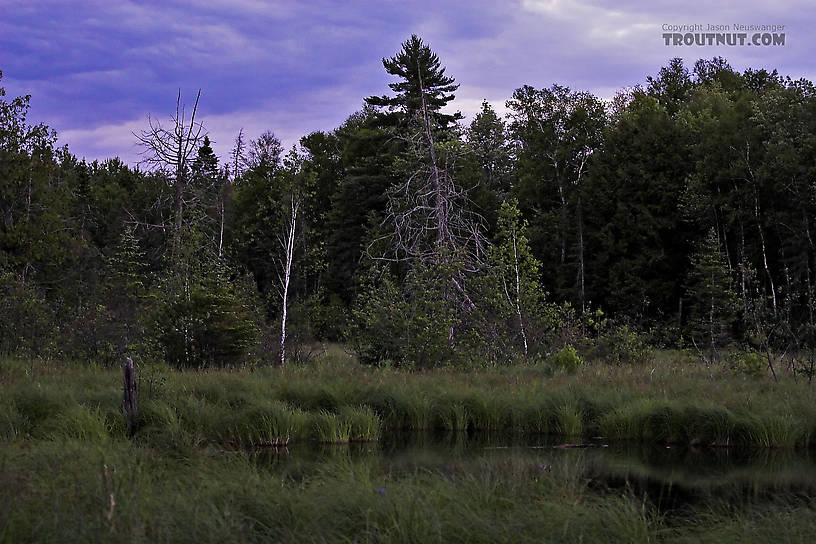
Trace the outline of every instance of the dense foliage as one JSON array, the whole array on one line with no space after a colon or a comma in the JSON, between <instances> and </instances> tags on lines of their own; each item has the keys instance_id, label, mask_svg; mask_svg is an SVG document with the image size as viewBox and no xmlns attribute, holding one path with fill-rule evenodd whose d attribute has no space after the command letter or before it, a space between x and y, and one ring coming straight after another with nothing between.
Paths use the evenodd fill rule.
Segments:
<instances>
[{"instance_id":1,"label":"dense foliage","mask_svg":"<svg viewBox=\"0 0 816 544\"><path fill-rule=\"evenodd\" d=\"M504 363L554 355L576 361L597 355L616 361L647 359L645 344L696 348L707 361L728 344L747 350L746 361L781 346L809 361L814 342L814 245L811 226L816 216L816 94L812 83L761 70L734 71L724 59L699 60L691 70L676 58L652 77L608 101L557 84L540 90L526 85L512 92L504 119L486 103L468 126L450 109L458 86L426 43L412 35L395 57L383 59L393 94L366 98L364 107L334 131L308 134L288 155L270 131L247 143L240 133L230 158L220 162L194 118L171 117L169 132L152 120L140 139L147 149L162 149L160 139L179 126L185 155L153 155L150 163L132 169L117 159L89 163L56 146L56 134L46 126L27 123L30 96L9 99L0 91L0 352L33 356L62 355L105 363L125 352L193 368L279 360L281 320L288 320L287 360L308 356L302 345L315 338L349 343L365 362L418 367Z\"/></svg>"}]
</instances>

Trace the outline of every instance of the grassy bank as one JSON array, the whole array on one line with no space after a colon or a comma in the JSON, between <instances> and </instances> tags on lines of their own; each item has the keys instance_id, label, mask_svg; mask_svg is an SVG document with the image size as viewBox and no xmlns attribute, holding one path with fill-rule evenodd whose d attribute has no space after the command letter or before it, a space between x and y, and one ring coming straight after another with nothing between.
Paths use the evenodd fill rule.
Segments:
<instances>
[{"instance_id":1,"label":"grassy bank","mask_svg":"<svg viewBox=\"0 0 816 544\"><path fill-rule=\"evenodd\" d=\"M554 372L548 367L516 367L477 371L442 371L411 373L363 368L341 354L327 355L307 367L234 371L178 372L162 367L140 368L140 421L134 440L147 444L154 440L245 445L271 445L306 441L341 442L377 440L383 430L402 429L412 430L481 431L523 434L559 434L567 441L579 441L596 435L615 440L719 446L808 447L816 442L816 406L813 386L784 374L779 382L735 374L724 368L711 371L677 354L663 354L650 366L587 366L572 374ZM95 439L124 437L125 427L119 410L121 395L119 369L103 369L43 362L3 361L0 406L0 439L13 440L25 437Z\"/></svg>"},{"instance_id":2,"label":"grassy bank","mask_svg":"<svg viewBox=\"0 0 816 544\"><path fill-rule=\"evenodd\" d=\"M776 480L763 484L761 502L717 501L724 485L741 491L754 484L737 474L735 482L696 483L693 472L683 476L683 490L706 499L666 513L648 486L662 478L650 468L602 471L582 456L554 457L554 450L527 450L508 455L429 459L402 461L375 455L354 456L352 448L328 444L374 441L395 429L450 431L454 437L478 431L516 434L559 433L567 443L601 435L612 441L800 447L812 445L815 419L812 387L784 375L780 382L741 377L719 368L711 374L677 355L664 354L650 367L589 366L569 375L541 367L411 373L364 368L338 353L324 356L309 367L177 373L164 367L140 368L141 413L136 434L129 439L120 410L120 370L38 361L0 360L0 542L51 541L101 542L344 541L367 542L694 541L806 541L816 528L810 497L815 478L778 488ZM262 462L250 446L326 442L329 454L313 464L300 460L294 449L282 464L270 448Z\"/></svg>"}]
</instances>

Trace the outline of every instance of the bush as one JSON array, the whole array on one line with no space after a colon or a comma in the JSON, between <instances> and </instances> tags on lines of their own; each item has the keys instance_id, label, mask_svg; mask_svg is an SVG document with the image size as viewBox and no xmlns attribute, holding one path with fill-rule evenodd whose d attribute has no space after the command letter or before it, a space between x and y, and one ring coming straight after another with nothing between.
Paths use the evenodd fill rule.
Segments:
<instances>
[{"instance_id":1,"label":"bush","mask_svg":"<svg viewBox=\"0 0 816 544\"><path fill-rule=\"evenodd\" d=\"M156 307L155 332L164 349L167 361L177 367L197 368L232 365L244 360L257 339L258 329L255 316L241 292L243 277L231 283L222 271L211 271L187 289L171 289L169 297L162 293L153 293L154 300L160 300Z\"/></svg>"},{"instance_id":2,"label":"bush","mask_svg":"<svg viewBox=\"0 0 816 544\"><path fill-rule=\"evenodd\" d=\"M311 325L315 337L320 340L326 340L332 342L338 342L344 339L348 326L349 318L348 311L344 302L339 296L333 294L327 297L323 297L319 294L310 298L307 302L308 321Z\"/></svg>"},{"instance_id":3,"label":"bush","mask_svg":"<svg viewBox=\"0 0 816 544\"><path fill-rule=\"evenodd\" d=\"M572 345L567 345L562 348L555 354L549 358L549 362L553 367L565 370L569 372L575 372L583 363L576 349Z\"/></svg>"},{"instance_id":4,"label":"bush","mask_svg":"<svg viewBox=\"0 0 816 544\"><path fill-rule=\"evenodd\" d=\"M33 286L31 280L27 283L13 274L0 271L0 354L14 354L41 357L56 351L54 343L57 336L57 328L52 310L40 291Z\"/></svg>"},{"instance_id":5,"label":"bush","mask_svg":"<svg viewBox=\"0 0 816 544\"><path fill-rule=\"evenodd\" d=\"M417 265L409 272L403 285L387 276L360 298L361 304L354 310L354 329L351 334L359 360L365 364L404 366L420 368L434 367L454 362L456 352L449 339L449 332L459 321L457 314L446 300L451 271L444 266L427 266Z\"/></svg>"},{"instance_id":6,"label":"bush","mask_svg":"<svg viewBox=\"0 0 816 544\"><path fill-rule=\"evenodd\" d=\"M645 364L653 359L653 351L641 334L627 325L619 325L612 328L602 334L597 342L595 351L598 358L608 363L616 365L627 364Z\"/></svg>"},{"instance_id":7,"label":"bush","mask_svg":"<svg viewBox=\"0 0 816 544\"><path fill-rule=\"evenodd\" d=\"M764 376L767 370L767 359L761 354L754 351L735 351L730 353L728 358L731 369L738 374L743 374L754 377L760 377Z\"/></svg>"}]
</instances>

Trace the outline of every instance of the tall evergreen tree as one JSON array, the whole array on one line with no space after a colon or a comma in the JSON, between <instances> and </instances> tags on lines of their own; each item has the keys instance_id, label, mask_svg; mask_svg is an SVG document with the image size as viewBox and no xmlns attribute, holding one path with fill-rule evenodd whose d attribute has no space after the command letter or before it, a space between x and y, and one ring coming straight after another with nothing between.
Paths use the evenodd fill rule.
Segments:
<instances>
[{"instance_id":1,"label":"tall evergreen tree","mask_svg":"<svg viewBox=\"0 0 816 544\"><path fill-rule=\"evenodd\" d=\"M738 298L733 289L733 281L727 267L716 231L712 227L703 242L697 247L691 259L692 267L689 275L687 287L689 334L700 350L707 347L709 362L715 359L717 349L723 345L731 335L737 311Z\"/></svg>"},{"instance_id":2,"label":"tall evergreen tree","mask_svg":"<svg viewBox=\"0 0 816 544\"><path fill-rule=\"evenodd\" d=\"M397 82L388 84L395 96L372 96L365 99L367 104L381 108L388 113L387 118L390 123L404 126L406 121L410 121L422 113L424 107L433 118L433 124L440 128L447 129L462 117L460 113L444 114L439 111L455 98L453 93L458 87L453 78L445 75L445 68L441 66L439 58L421 38L413 34L402 46L402 50L396 55L388 59L383 58L382 62L387 73L398 78Z\"/></svg>"}]
</instances>

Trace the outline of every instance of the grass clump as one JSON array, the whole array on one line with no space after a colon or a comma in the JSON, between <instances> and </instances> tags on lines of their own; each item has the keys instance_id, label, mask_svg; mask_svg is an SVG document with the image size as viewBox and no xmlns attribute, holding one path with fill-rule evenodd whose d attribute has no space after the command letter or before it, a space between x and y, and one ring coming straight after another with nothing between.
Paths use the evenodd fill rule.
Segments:
<instances>
[{"instance_id":1,"label":"grass clump","mask_svg":"<svg viewBox=\"0 0 816 544\"><path fill-rule=\"evenodd\" d=\"M30 423L24 415L20 413L14 405L10 403L4 403L0 405L0 442L11 441L19 438L23 438L30 432Z\"/></svg>"},{"instance_id":2,"label":"grass clump","mask_svg":"<svg viewBox=\"0 0 816 544\"><path fill-rule=\"evenodd\" d=\"M41 435L51 440L68 439L74 439L88 442L97 443L106 441L110 436L112 429L108 427L108 421L105 415L99 407L90 408L77 404L70 406L53 418L48 420L40 429ZM121 426L120 431L124 431L124 426Z\"/></svg>"},{"instance_id":3,"label":"grass clump","mask_svg":"<svg viewBox=\"0 0 816 544\"><path fill-rule=\"evenodd\" d=\"M470 420L470 416L466 402L460 399L450 398L442 398L437 401L437 405L433 408L437 415L436 427L446 431L463 432L468 430Z\"/></svg>"},{"instance_id":4,"label":"grass clump","mask_svg":"<svg viewBox=\"0 0 816 544\"><path fill-rule=\"evenodd\" d=\"M347 423L349 428L349 435L348 440L358 442L370 442L377 441L380 436L382 428L382 422L379 416L370 407L364 406L355 407L347 406L340 409L339 417Z\"/></svg>"},{"instance_id":5,"label":"grass clump","mask_svg":"<svg viewBox=\"0 0 816 544\"><path fill-rule=\"evenodd\" d=\"M332 444L349 443L351 435L351 422L337 414L326 410L322 410L315 414L312 419L314 432L314 437L318 442Z\"/></svg>"},{"instance_id":6,"label":"grass clump","mask_svg":"<svg viewBox=\"0 0 816 544\"><path fill-rule=\"evenodd\" d=\"M584 431L583 411L577 405L571 402L566 402L555 408L554 413L554 422L553 429L556 433L565 437L574 438L580 437Z\"/></svg>"},{"instance_id":7,"label":"grass clump","mask_svg":"<svg viewBox=\"0 0 816 544\"><path fill-rule=\"evenodd\" d=\"M308 414L281 401L272 401L249 406L242 410L236 411L222 438L225 441L233 440L245 445L254 446L279 446L286 445L293 441L309 439L309 419Z\"/></svg>"}]
</instances>

